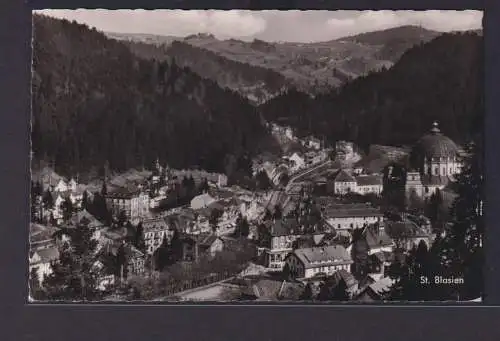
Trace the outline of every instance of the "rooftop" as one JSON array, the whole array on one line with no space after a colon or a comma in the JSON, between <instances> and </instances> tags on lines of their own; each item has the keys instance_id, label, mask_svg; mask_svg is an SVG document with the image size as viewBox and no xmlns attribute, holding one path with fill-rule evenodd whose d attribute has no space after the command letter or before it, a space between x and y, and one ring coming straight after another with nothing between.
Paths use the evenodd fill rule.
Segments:
<instances>
[{"instance_id":1,"label":"rooftop","mask_svg":"<svg viewBox=\"0 0 500 341\"><path fill-rule=\"evenodd\" d=\"M386 226L386 230L389 236L395 239L406 238L410 238L429 237L432 235L424 229L420 227L413 222L409 220L394 222L388 222Z\"/></svg>"},{"instance_id":2,"label":"rooftop","mask_svg":"<svg viewBox=\"0 0 500 341\"><path fill-rule=\"evenodd\" d=\"M310 268L332 264L349 264L353 262L349 254L343 246L337 245L331 245L331 246L297 249L293 252L301 261L304 264L305 268Z\"/></svg>"},{"instance_id":3,"label":"rooftop","mask_svg":"<svg viewBox=\"0 0 500 341\"><path fill-rule=\"evenodd\" d=\"M90 228L94 229L99 228L103 226L103 223L102 223L86 210L85 209L76 213L71 217L71 221L70 221L72 225L78 225L82 224L86 225Z\"/></svg>"},{"instance_id":4,"label":"rooftop","mask_svg":"<svg viewBox=\"0 0 500 341\"><path fill-rule=\"evenodd\" d=\"M380 247L389 246L393 245L393 241L383 228L380 229L380 232L377 233L377 232L374 225L370 226L368 226L365 231L365 235L366 241L369 247L372 248Z\"/></svg>"},{"instance_id":5,"label":"rooftop","mask_svg":"<svg viewBox=\"0 0 500 341\"><path fill-rule=\"evenodd\" d=\"M106 197L110 198L125 199L129 199L140 194L141 190L137 188L134 186L131 186L127 187L119 187L115 189L106 195Z\"/></svg>"},{"instance_id":6,"label":"rooftop","mask_svg":"<svg viewBox=\"0 0 500 341\"><path fill-rule=\"evenodd\" d=\"M339 172L335 178L335 182L356 182L356 179L350 175L344 170L339 171Z\"/></svg>"},{"instance_id":7,"label":"rooftop","mask_svg":"<svg viewBox=\"0 0 500 341\"><path fill-rule=\"evenodd\" d=\"M55 247L51 247L53 248L48 248L40 249L34 252L33 257L36 253L40 259L39 261L34 263L34 264L47 263L58 259L59 257L59 252L57 248Z\"/></svg>"},{"instance_id":8,"label":"rooftop","mask_svg":"<svg viewBox=\"0 0 500 341\"><path fill-rule=\"evenodd\" d=\"M378 174L373 174L375 175L361 175L355 178L358 186L369 186L382 185L383 183L383 176Z\"/></svg>"},{"instance_id":9,"label":"rooftop","mask_svg":"<svg viewBox=\"0 0 500 341\"><path fill-rule=\"evenodd\" d=\"M363 204L361 204L365 207L344 207L337 205L327 207L324 211L324 215L326 219L337 218L360 217L382 217L383 215L379 209Z\"/></svg>"},{"instance_id":10,"label":"rooftop","mask_svg":"<svg viewBox=\"0 0 500 341\"><path fill-rule=\"evenodd\" d=\"M456 144L449 138L441 133L437 122L434 122L429 134L423 136L417 143L415 147L415 151L423 157L429 158L444 157L453 157L458 156L459 150Z\"/></svg>"},{"instance_id":11,"label":"rooftop","mask_svg":"<svg viewBox=\"0 0 500 341\"><path fill-rule=\"evenodd\" d=\"M147 232L153 230L164 230L169 229L169 224L168 226L166 219L168 218L156 218L152 219L144 220L142 223L143 228L145 232Z\"/></svg>"}]
</instances>

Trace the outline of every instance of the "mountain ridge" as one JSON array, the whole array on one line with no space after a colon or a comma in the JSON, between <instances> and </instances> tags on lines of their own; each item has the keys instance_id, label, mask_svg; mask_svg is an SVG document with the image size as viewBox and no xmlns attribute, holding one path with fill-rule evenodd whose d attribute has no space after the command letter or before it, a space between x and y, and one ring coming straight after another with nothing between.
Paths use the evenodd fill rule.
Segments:
<instances>
[{"instance_id":1,"label":"mountain ridge","mask_svg":"<svg viewBox=\"0 0 500 341\"><path fill-rule=\"evenodd\" d=\"M421 29L419 35L406 33L408 26L384 31L377 31L364 34L396 36L388 39L388 43L382 45L355 42L346 37L323 42L301 43L284 42L273 43L260 40L246 41L234 39L220 40L210 34L194 34L183 38L161 37L150 35L131 35L123 34L118 38L128 40L130 46L135 43L155 45L157 49L163 49L165 54L175 56L176 49L172 45L186 44L197 48L198 53L183 56L186 64L192 67L208 55L203 50L211 52L211 68L197 72L202 76L216 81L219 85L239 92L248 98L256 98L253 104L260 104L280 93L267 88L258 81L251 84L247 81L238 84L238 82L223 82L218 79L222 70L236 80L239 70L223 68L224 64L232 63L247 64L257 69L267 69L275 73L274 78L279 78L278 74L285 78L279 88L289 88L294 87L301 91L314 95L327 92L371 71L391 67L406 50L416 44L429 41L441 33L433 31ZM256 88L255 93L247 89ZM262 97L257 92L266 93ZM405 34L410 37L404 39Z\"/></svg>"},{"instance_id":2,"label":"mountain ridge","mask_svg":"<svg viewBox=\"0 0 500 341\"><path fill-rule=\"evenodd\" d=\"M483 58L482 37L472 32L444 34L424 44L415 46L405 52L392 68L360 77L339 89L312 99L293 91L282 94L259 107L260 112L267 120L290 125L298 130L299 135L311 133L328 138L333 142L337 140L350 140L366 148L370 144L400 145L413 143L428 130L434 120L440 121L443 132L458 143L463 143L470 139L470 129L476 132L480 130L484 110L483 103Z\"/></svg>"}]
</instances>

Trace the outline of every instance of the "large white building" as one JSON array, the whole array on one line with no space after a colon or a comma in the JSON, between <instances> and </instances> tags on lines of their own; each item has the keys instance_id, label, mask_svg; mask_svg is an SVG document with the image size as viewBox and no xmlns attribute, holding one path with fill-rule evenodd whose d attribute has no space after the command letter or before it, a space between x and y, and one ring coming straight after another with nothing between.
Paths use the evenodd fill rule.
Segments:
<instances>
[{"instance_id":1,"label":"large white building","mask_svg":"<svg viewBox=\"0 0 500 341\"><path fill-rule=\"evenodd\" d=\"M114 216L119 216L123 212L130 221L135 222L147 216L149 211L149 203L150 199L148 194L146 192L139 190L130 190L126 188L120 188L106 195L106 204L108 208Z\"/></svg>"},{"instance_id":2,"label":"large white building","mask_svg":"<svg viewBox=\"0 0 500 341\"><path fill-rule=\"evenodd\" d=\"M413 192L419 197L428 197L437 191L435 190L445 188L449 183L455 179L455 176L461 172L463 153L451 139L441 133L437 122L434 122L431 130L419 140L413 149L411 156L412 170L407 172L406 183L406 191L408 198Z\"/></svg>"},{"instance_id":3,"label":"large white building","mask_svg":"<svg viewBox=\"0 0 500 341\"><path fill-rule=\"evenodd\" d=\"M319 274L332 275L337 271L342 270L350 272L350 267L353 262L350 255L344 247L339 245L330 245L332 246L296 249L286 257L285 262L288 266L290 273L294 278L301 279L306 279L311 278Z\"/></svg>"},{"instance_id":4,"label":"large white building","mask_svg":"<svg viewBox=\"0 0 500 341\"><path fill-rule=\"evenodd\" d=\"M377 209L367 204L337 204L335 205L331 205L324 210L323 215L326 222L331 228L333 230L351 230L364 227L364 226L381 222L383 218L383 214Z\"/></svg>"},{"instance_id":5,"label":"large white building","mask_svg":"<svg viewBox=\"0 0 500 341\"><path fill-rule=\"evenodd\" d=\"M165 237L169 241L173 235L173 231L167 223L164 218L157 218L153 219L144 220L142 223L145 244L146 248L146 252L149 254L153 254L159 246L160 247Z\"/></svg>"},{"instance_id":6,"label":"large white building","mask_svg":"<svg viewBox=\"0 0 500 341\"><path fill-rule=\"evenodd\" d=\"M366 175L362 175L354 176L350 174L345 170L341 170L337 175L334 180L334 193L337 195L345 195L349 193L368 194L372 193L377 195L381 195L383 188L383 176L379 174Z\"/></svg>"},{"instance_id":7,"label":"large white building","mask_svg":"<svg viewBox=\"0 0 500 341\"><path fill-rule=\"evenodd\" d=\"M44 248L36 250L30 252L29 264L29 268L30 272L34 269L37 273L39 282L42 283L45 277L52 273L51 262L56 261L59 257L59 252L57 247L52 247L48 248Z\"/></svg>"}]
</instances>

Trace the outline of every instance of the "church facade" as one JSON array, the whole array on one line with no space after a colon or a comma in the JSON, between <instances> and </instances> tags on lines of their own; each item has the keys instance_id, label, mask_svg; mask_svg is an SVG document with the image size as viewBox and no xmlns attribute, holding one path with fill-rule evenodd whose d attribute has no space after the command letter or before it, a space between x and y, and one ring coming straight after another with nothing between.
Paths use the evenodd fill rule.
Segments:
<instances>
[{"instance_id":1,"label":"church facade","mask_svg":"<svg viewBox=\"0 0 500 341\"><path fill-rule=\"evenodd\" d=\"M406 173L406 180L405 191L408 199L412 195L416 195L421 198L428 198L438 189L443 190L450 182L454 181L456 175L461 172L463 154L458 146L449 138L441 133L437 122L434 122L432 129L417 142L412 151L412 169Z\"/></svg>"}]
</instances>

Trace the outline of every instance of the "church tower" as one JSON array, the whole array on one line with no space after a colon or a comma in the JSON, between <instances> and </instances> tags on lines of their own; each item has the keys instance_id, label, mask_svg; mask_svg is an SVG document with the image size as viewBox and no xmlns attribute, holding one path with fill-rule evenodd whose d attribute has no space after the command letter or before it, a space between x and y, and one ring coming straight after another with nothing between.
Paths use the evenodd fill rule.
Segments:
<instances>
[{"instance_id":1,"label":"church tower","mask_svg":"<svg viewBox=\"0 0 500 341\"><path fill-rule=\"evenodd\" d=\"M406 196L408 199L413 191L414 191L417 196L422 197L423 195L423 187L420 173L417 171L409 171L407 174L406 179L405 190Z\"/></svg>"}]
</instances>

